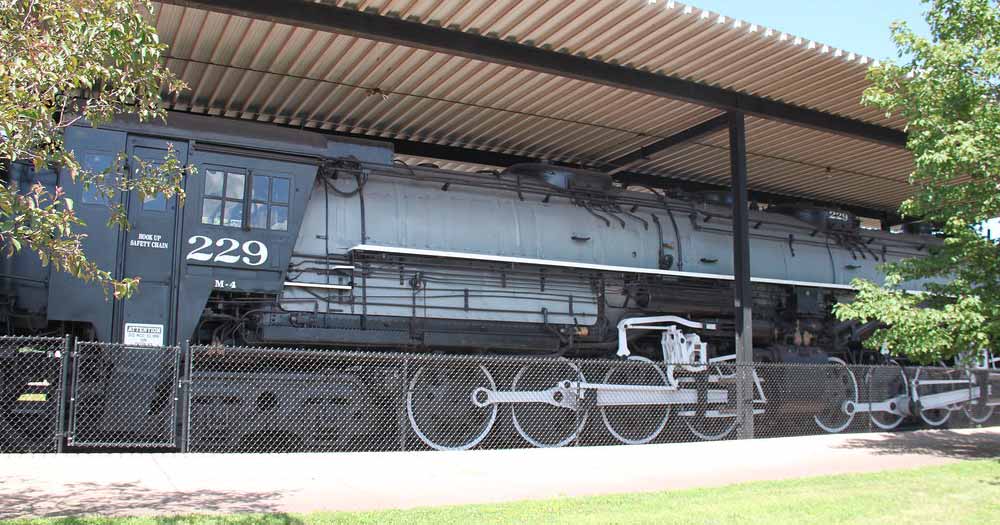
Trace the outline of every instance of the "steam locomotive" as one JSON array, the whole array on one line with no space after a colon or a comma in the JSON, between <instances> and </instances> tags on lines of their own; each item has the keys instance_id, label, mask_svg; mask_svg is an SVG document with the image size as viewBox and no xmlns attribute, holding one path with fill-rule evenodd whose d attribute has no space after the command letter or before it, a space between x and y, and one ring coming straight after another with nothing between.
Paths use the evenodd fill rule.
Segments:
<instances>
[{"instance_id":1,"label":"steam locomotive","mask_svg":"<svg viewBox=\"0 0 1000 525\"><path fill-rule=\"evenodd\" d=\"M118 277L140 277L139 291L126 300L107 298L100 287L43 266L26 250L3 259L0 330L9 335L72 335L79 341L115 342L127 348L181 344L235 347L297 348L312 352L340 348L503 356L625 357L638 362L688 363L678 375L706 372L706 384L727 380L717 365L734 355L732 221L728 193L619 185L606 173L549 164L520 164L489 171L454 171L395 161L392 144L232 120L173 113L165 125L122 120L100 127L74 126L66 131L65 143L87 170L105 171L119 155L155 164L171 153L198 173L185 179L186 202L133 193L120 197L131 228L108 227L112 203L57 170L38 171L16 162L6 168L6 183L27 191L33 184L62 188L85 224L83 247L89 258ZM831 306L852 297L852 278L882 279L877 265L923 255L939 241L927 231L889 232L862 228L858 217L847 211L786 202L756 203L749 213L755 362L878 362L882 356L861 350L861 343L877 325L835 320ZM459 406L441 401L440 387L450 378L418 368L409 378L408 420L422 441L435 448L470 448L488 434L502 396L486 368L465 369ZM233 375L203 373L201 401L247 396L243 405L267 408L297 401L260 390L277 382L317 378L257 371L260 380L249 387L231 384ZM431 435L412 394L423 390L430 410L451 410L489 422L468 436ZM582 384L578 371L569 368L537 385L554 417L579 410L568 388ZM647 375L665 384L645 387L649 403L691 403L663 393L680 391L672 370L653 367ZM688 425L701 438L718 439L732 431L733 415L708 414L704 408L681 412L693 421L725 420L725 425ZM835 398L830 416L815 422L827 431L840 431L852 418ZM649 442L664 426L627 434L604 419L612 433L625 443ZM550 443L518 425L517 432L537 446L564 444L576 437L575 426ZM356 392L357 378L342 370L341 392ZM144 395L150 405L170 397L149 386ZM222 429L223 440L251 433L247 427ZM124 351L115 370L138 370ZM858 402L857 381L846 371L855 388L842 398ZM644 374L616 373L625 384ZM721 393L715 402L730 403L733 394ZM105 395L101 410L117 398ZM137 176L135 167L120 176Z\"/></svg>"},{"instance_id":2,"label":"steam locomotive","mask_svg":"<svg viewBox=\"0 0 1000 525\"><path fill-rule=\"evenodd\" d=\"M8 183L26 189L37 182L50 189L61 186L86 224L84 250L93 261L117 275L141 277L140 290L128 300L108 300L98 287L40 265L37 257L25 251L4 259L2 325L7 334L75 334L79 339L157 345L191 343L284 346L338 346L527 354L602 355L618 350L617 323L630 317L668 314L717 323L712 347L725 354L732 350L732 232L727 193L619 187L608 174L545 164L521 164L490 172L460 172L394 163L392 145L176 113L165 126L122 121L100 128L72 127L65 141L87 170L105 170L120 153L155 164L171 146L181 162L196 166L198 175L186 179L187 202L135 195L123 197L131 229L108 228L109 203L56 170L40 172L14 162L7 171ZM836 322L830 306L851 296L850 281L858 276L880 281L877 264L921 255L938 241L930 235L860 229L858 218L847 211L786 204L759 205L750 212L755 347L758 358L780 361L799 354L847 356L875 326ZM656 336L633 341L638 354L658 353Z\"/></svg>"}]
</instances>

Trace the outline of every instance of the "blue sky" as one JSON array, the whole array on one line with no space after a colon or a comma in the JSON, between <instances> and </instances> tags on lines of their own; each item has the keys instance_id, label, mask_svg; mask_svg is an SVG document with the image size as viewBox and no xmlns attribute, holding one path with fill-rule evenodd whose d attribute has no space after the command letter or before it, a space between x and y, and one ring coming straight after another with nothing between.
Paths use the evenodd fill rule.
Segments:
<instances>
[{"instance_id":1,"label":"blue sky","mask_svg":"<svg viewBox=\"0 0 1000 525\"><path fill-rule=\"evenodd\" d=\"M805 0L686 0L689 5L778 30L845 50L869 56L878 59L897 58L895 47L890 37L889 25L894 21L902 20L926 36L929 32L922 15L925 9L923 3L918 0L841 0L827 1ZM989 223L993 238L1000 238L1000 219L994 219Z\"/></svg>"},{"instance_id":2,"label":"blue sky","mask_svg":"<svg viewBox=\"0 0 1000 525\"><path fill-rule=\"evenodd\" d=\"M831 1L797 0L681 0L686 4L785 32L834 47L880 59L896 57L895 48L890 38L889 25L896 20L903 20L923 34L927 34L927 26L923 19L924 5L918 0L835 0Z\"/></svg>"}]
</instances>

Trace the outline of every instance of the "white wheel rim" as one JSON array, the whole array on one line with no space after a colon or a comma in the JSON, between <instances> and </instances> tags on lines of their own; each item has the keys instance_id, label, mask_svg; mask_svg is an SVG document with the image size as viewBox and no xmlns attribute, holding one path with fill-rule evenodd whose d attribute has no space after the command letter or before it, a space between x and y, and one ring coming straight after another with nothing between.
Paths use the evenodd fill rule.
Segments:
<instances>
[{"instance_id":1,"label":"white wheel rim","mask_svg":"<svg viewBox=\"0 0 1000 525\"><path fill-rule=\"evenodd\" d=\"M726 428L718 433L706 433L702 432L691 423L691 419L698 416L687 416L684 418L685 424L688 428L690 432L703 441L713 441L720 440L728 436L735 428L737 421L735 416L725 417L731 421ZM715 370L719 377L732 377L736 375L735 372L732 374L724 374L720 368L716 365ZM724 418L712 418L719 421Z\"/></svg>"},{"instance_id":2,"label":"white wheel rim","mask_svg":"<svg viewBox=\"0 0 1000 525\"><path fill-rule=\"evenodd\" d=\"M411 380L407 394L407 413L411 428L421 441L435 450L446 451L467 450L476 446L489 434L495 422L498 408L496 404L493 404L489 412L488 421L483 430L471 440L461 445L453 446L440 445L432 440L421 431L415 417L413 407L413 393L417 381L425 369L422 365L415 373ZM478 369L482 372L492 390L496 390L496 386L492 377L483 365L476 365ZM471 390L469 398L471 403Z\"/></svg>"},{"instance_id":3,"label":"white wheel rim","mask_svg":"<svg viewBox=\"0 0 1000 525\"><path fill-rule=\"evenodd\" d=\"M857 405L859 392L857 381L852 371L847 366L846 362L841 359L834 357L828 357L828 362L838 364L844 367L844 371L846 371L853 389L853 397L844 401L852 401ZM820 420L819 416L814 416L814 421L820 428L829 433L839 433L848 427L853 420L854 414L844 414L848 416L846 420L842 425L834 425L836 426L827 425Z\"/></svg>"},{"instance_id":4,"label":"white wheel rim","mask_svg":"<svg viewBox=\"0 0 1000 525\"><path fill-rule=\"evenodd\" d=\"M930 426L941 426L950 418L952 410L947 407L932 409L926 409L920 408L919 415L922 420ZM928 413L932 410L937 410L942 411L944 415L939 419L933 419ZM918 381L923 370L922 368L918 368L915 375L915 381Z\"/></svg>"},{"instance_id":5,"label":"white wheel rim","mask_svg":"<svg viewBox=\"0 0 1000 525\"><path fill-rule=\"evenodd\" d=\"M988 406L984 416L975 416L972 399L964 404L963 410L968 418L973 422L979 424L986 422L992 417L995 407L991 406ZM969 377L970 384L973 384L978 387L983 388L976 383L976 375L969 372L966 372L968 379Z\"/></svg>"},{"instance_id":6,"label":"white wheel rim","mask_svg":"<svg viewBox=\"0 0 1000 525\"><path fill-rule=\"evenodd\" d=\"M709 434L703 433L696 429L691 423L689 419L685 419L685 423L690 431L697 437L705 441L711 441L720 440L726 437L734 430L736 422L735 416L733 416L729 425L725 430L717 434Z\"/></svg>"},{"instance_id":7,"label":"white wheel rim","mask_svg":"<svg viewBox=\"0 0 1000 525\"><path fill-rule=\"evenodd\" d=\"M608 431L617 439L624 444L633 445L646 444L656 438L664 429L668 421L670 412L669 406L665 407L667 411L662 420L655 430L647 436L639 439L631 439L622 435L614 429L607 415L606 408L602 406L600 409L603 422ZM656 366L654 362L647 358L639 356L630 356L627 360L649 363L654 369L662 380L665 386L670 386L666 376L660 368ZM605 376L605 383L609 382L611 377L615 370L613 367Z\"/></svg>"},{"instance_id":8,"label":"white wheel rim","mask_svg":"<svg viewBox=\"0 0 1000 525\"><path fill-rule=\"evenodd\" d=\"M881 429L886 430L891 430L899 426L905 418L903 415L896 415L895 419L890 423L885 423L879 420L874 412L870 412L869 416L872 423ZM899 369L899 373L901 377L904 393L906 393L907 387L907 383L905 374L902 369ZM869 386L871 383L871 372L869 372Z\"/></svg>"},{"instance_id":9,"label":"white wheel rim","mask_svg":"<svg viewBox=\"0 0 1000 525\"><path fill-rule=\"evenodd\" d=\"M517 405L512 405L512 421L518 434L530 444L538 448L557 448L565 446L577 438L579 434L582 430L587 420L587 414L585 411L581 416L578 425L571 434L560 441L556 443L544 443L533 438L528 433L522 426L517 416ZM525 364L518 372L513 379L511 390L513 391L517 390L517 384L519 380L531 364ZM586 380L577 366L564 358L559 359L574 370L580 383Z\"/></svg>"},{"instance_id":10,"label":"white wheel rim","mask_svg":"<svg viewBox=\"0 0 1000 525\"><path fill-rule=\"evenodd\" d=\"M944 424L950 417L951 413L952 412L946 409L943 410L944 414L940 419L936 420L929 416L925 410L921 410L920 415L921 419L929 425L932 426L940 426ZM942 410L940 409L930 409L933 410Z\"/></svg>"},{"instance_id":11,"label":"white wheel rim","mask_svg":"<svg viewBox=\"0 0 1000 525\"><path fill-rule=\"evenodd\" d=\"M982 417L978 417L974 415L972 411L967 407L965 409L966 416L972 421L978 424L984 423L992 417L995 407L989 406Z\"/></svg>"}]
</instances>

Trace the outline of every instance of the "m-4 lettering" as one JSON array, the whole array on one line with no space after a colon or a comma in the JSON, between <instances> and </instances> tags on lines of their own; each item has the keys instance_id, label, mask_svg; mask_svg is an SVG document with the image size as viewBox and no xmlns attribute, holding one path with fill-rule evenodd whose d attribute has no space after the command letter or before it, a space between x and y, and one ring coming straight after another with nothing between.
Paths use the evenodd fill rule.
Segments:
<instances>
[{"instance_id":1,"label":"m-4 lettering","mask_svg":"<svg viewBox=\"0 0 1000 525\"><path fill-rule=\"evenodd\" d=\"M249 240L242 243L235 239L229 238L221 238L217 240L201 235L194 235L189 238L187 243L195 247L187 253L186 259L195 261L204 262L212 261L217 263L230 264L241 262L246 265L253 266L263 265L268 259L268 247L258 240ZM213 251L213 246L220 249Z\"/></svg>"},{"instance_id":2,"label":"m-4 lettering","mask_svg":"<svg viewBox=\"0 0 1000 525\"><path fill-rule=\"evenodd\" d=\"M236 289L237 285L236 281L227 281L220 279L216 279L214 282L214 288L221 288Z\"/></svg>"}]
</instances>

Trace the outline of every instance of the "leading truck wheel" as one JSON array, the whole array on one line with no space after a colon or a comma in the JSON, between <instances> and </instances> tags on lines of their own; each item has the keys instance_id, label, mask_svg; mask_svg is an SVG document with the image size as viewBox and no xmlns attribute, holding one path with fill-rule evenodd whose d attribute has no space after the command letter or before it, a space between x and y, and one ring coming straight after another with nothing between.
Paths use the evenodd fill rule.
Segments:
<instances>
[{"instance_id":1,"label":"leading truck wheel","mask_svg":"<svg viewBox=\"0 0 1000 525\"><path fill-rule=\"evenodd\" d=\"M817 386L825 406L814 417L815 422L820 428L829 433L839 433L850 425L854 417L854 410L848 410L848 402L853 403L852 407L857 405L859 397L859 388L854 374L843 360L835 357L828 357L829 365L823 366L819 374Z\"/></svg>"},{"instance_id":2,"label":"leading truck wheel","mask_svg":"<svg viewBox=\"0 0 1000 525\"><path fill-rule=\"evenodd\" d=\"M496 404L479 407L473 403L472 393L481 387L495 392L496 385L491 375L483 365L469 362L452 362L421 366L417 369L410 382L406 398L406 406L411 427L420 440L435 450L465 450L475 447L489 434L496 419L498 408Z\"/></svg>"}]
</instances>

